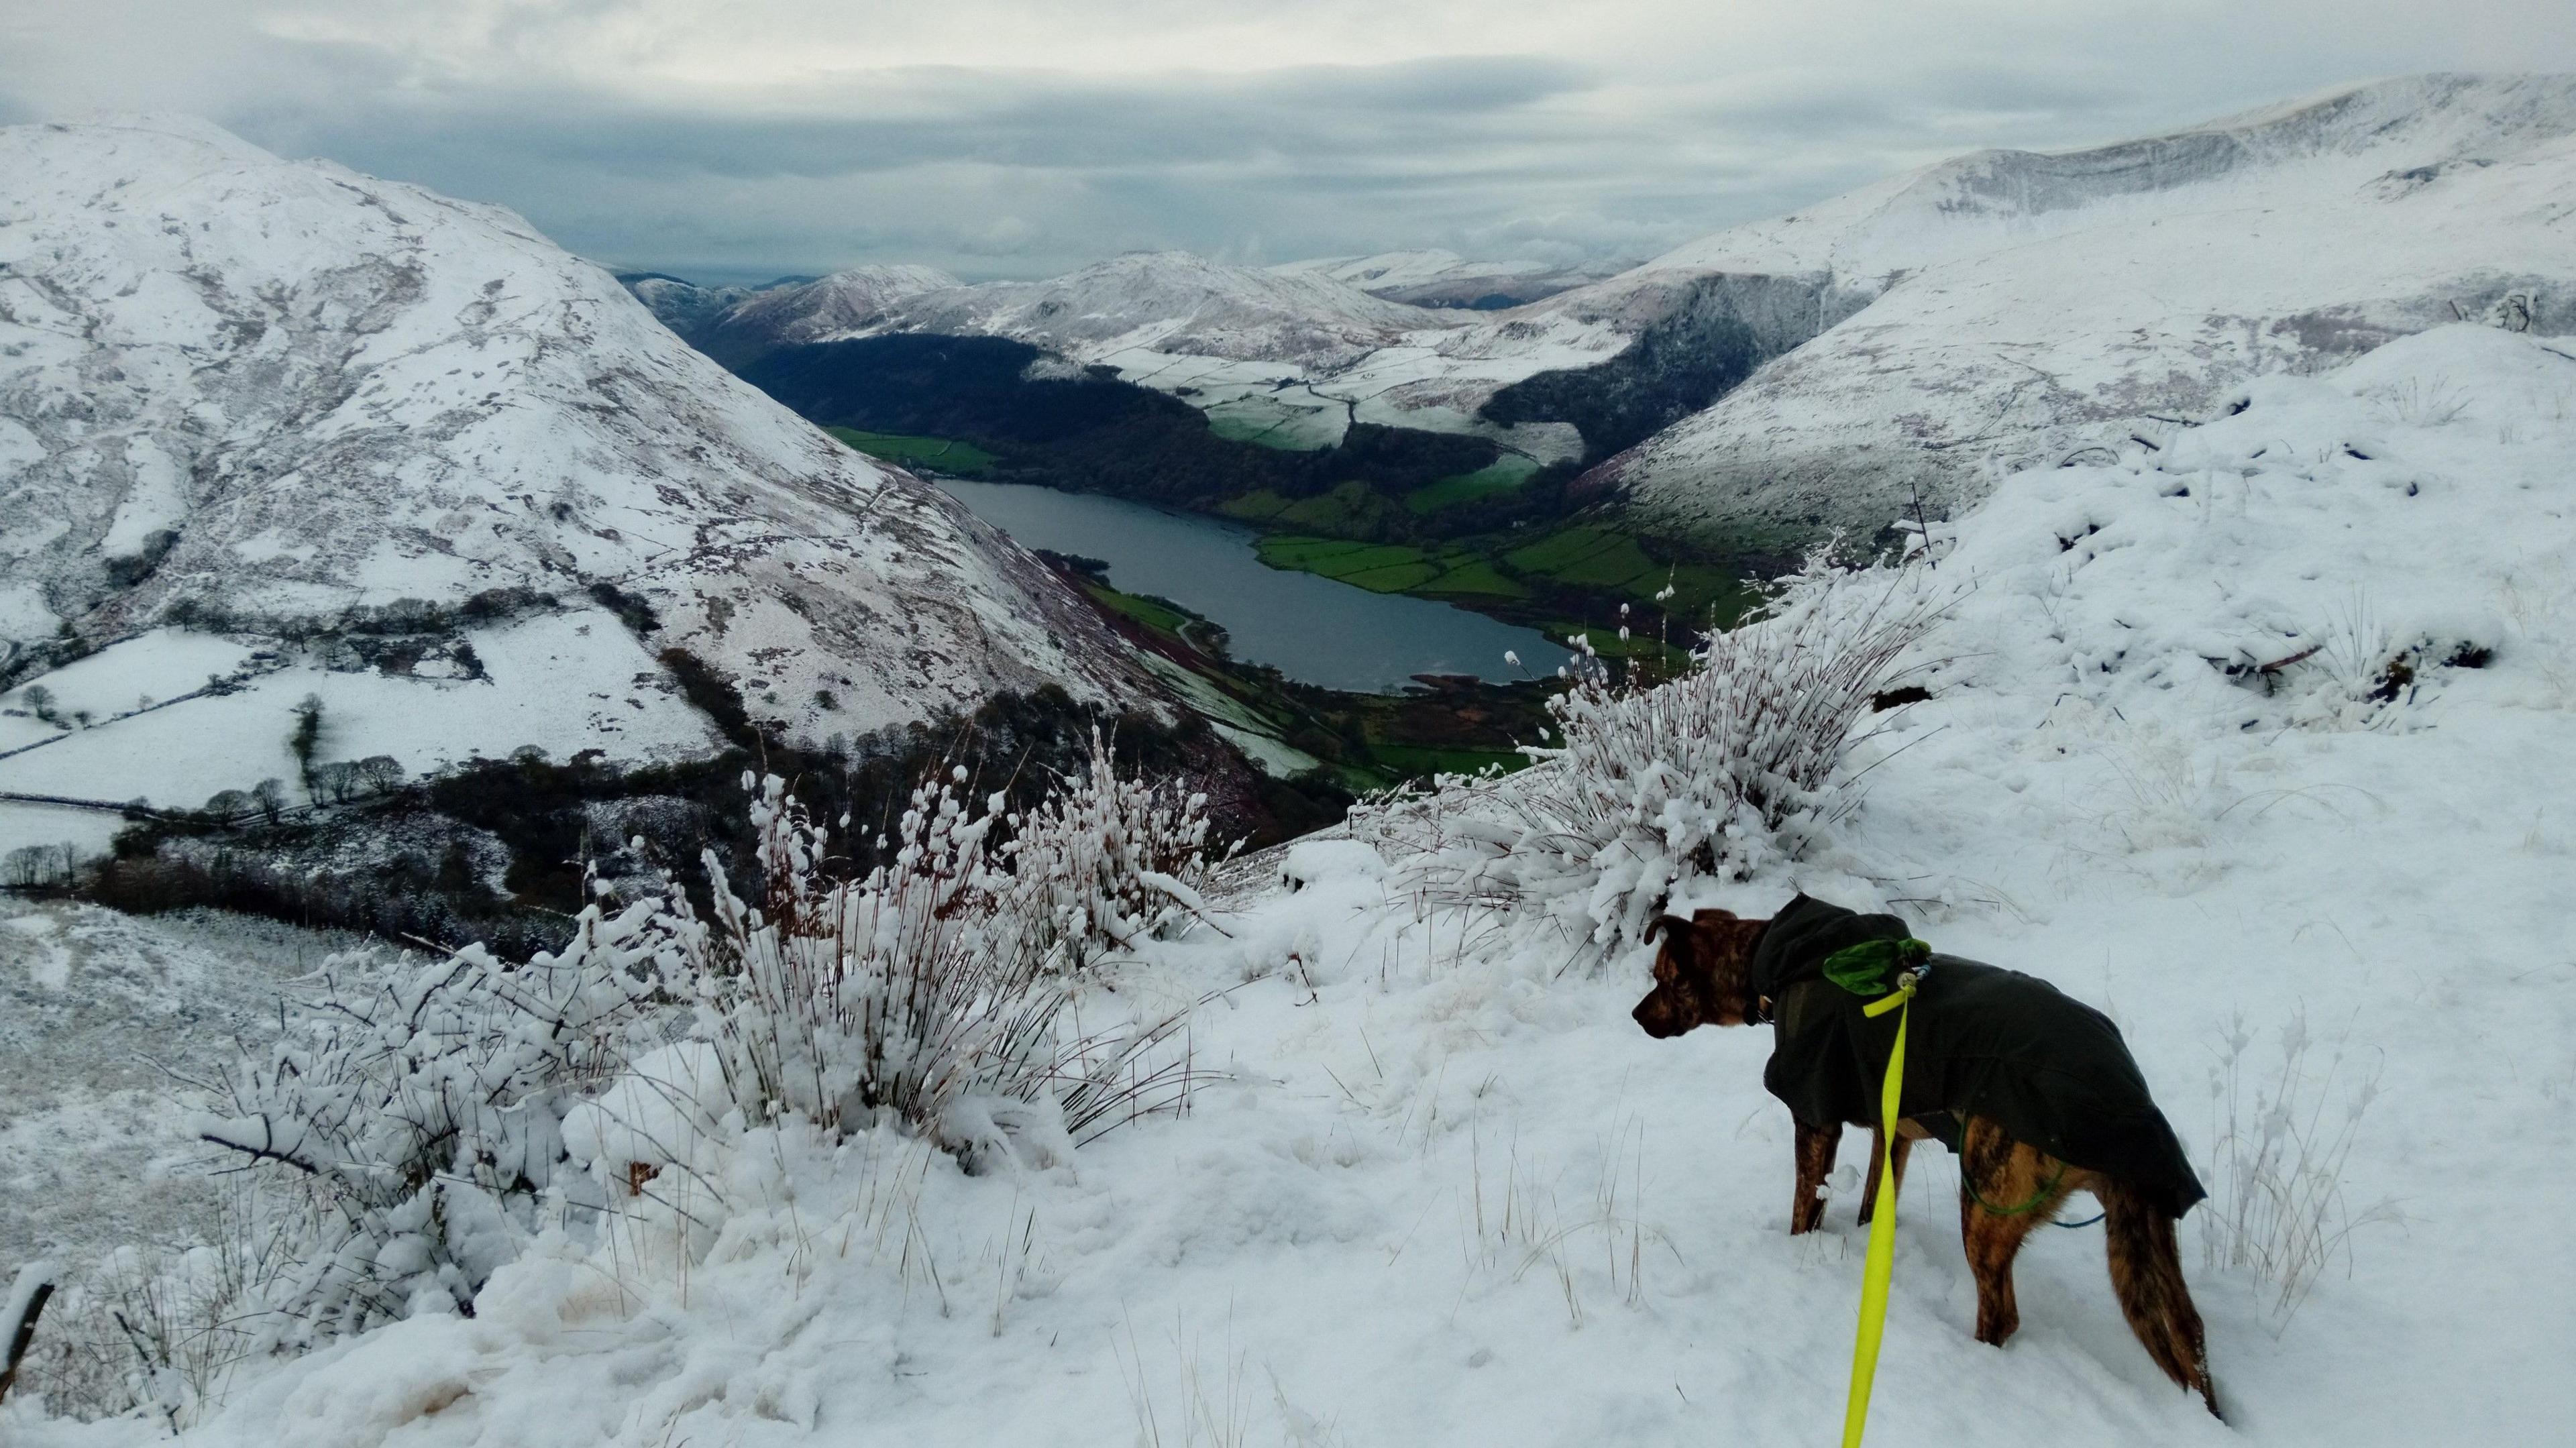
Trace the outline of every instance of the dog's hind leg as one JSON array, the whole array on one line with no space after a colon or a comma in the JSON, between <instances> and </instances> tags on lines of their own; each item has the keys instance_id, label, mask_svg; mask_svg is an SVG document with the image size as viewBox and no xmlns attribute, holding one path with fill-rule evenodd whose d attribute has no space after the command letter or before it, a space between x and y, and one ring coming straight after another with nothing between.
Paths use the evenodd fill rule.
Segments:
<instances>
[{"instance_id":1,"label":"dog's hind leg","mask_svg":"<svg viewBox=\"0 0 2576 1448\"><path fill-rule=\"evenodd\" d=\"M2018 1311L2012 1276L2013 1263L2029 1230L2053 1217L2067 1195L2089 1177L2032 1147L2012 1141L1994 1122L1970 1117L1963 1124L1960 1158L1963 1247L1979 1293L1976 1340L2001 1346L2018 1327Z\"/></svg>"},{"instance_id":2,"label":"dog's hind leg","mask_svg":"<svg viewBox=\"0 0 2576 1448\"><path fill-rule=\"evenodd\" d=\"M2104 1210L2107 1254L2113 1286L2129 1325L2155 1362L2182 1387L2200 1394L2213 1415L2220 1414L2207 1364L2203 1325L2181 1273L2173 1218L2132 1184L2104 1177L2092 1187Z\"/></svg>"},{"instance_id":3,"label":"dog's hind leg","mask_svg":"<svg viewBox=\"0 0 2576 1448\"><path fill-rule=\"evenodd\" d=\"M1795 1127L1796 1191L1790 1222L1790 1234L1797 1235L1812 1231L1820 1224L1825 1203L1823 1194L1825 1182L1835 1163L1842 1127L1816 1128L1799 1121Z\"/></svg>"},{"instance_id":4,"label":"dog's hind leg","mask_svg":"<svg viewBox=\"0 0 2576 1448\"><path fill-rule=\"evenodd\" d=\"M1881 1178L1878 1166L1887 1146L1882 1128L1873 1127L1871 1158L1858 1215L1858 1224L1865 1226L1873 1220ZM1894 1185L1900 1192L1913 1140L1902 1127L1894 1143L1892 1164Z\"/></svg>"}]
</instances>

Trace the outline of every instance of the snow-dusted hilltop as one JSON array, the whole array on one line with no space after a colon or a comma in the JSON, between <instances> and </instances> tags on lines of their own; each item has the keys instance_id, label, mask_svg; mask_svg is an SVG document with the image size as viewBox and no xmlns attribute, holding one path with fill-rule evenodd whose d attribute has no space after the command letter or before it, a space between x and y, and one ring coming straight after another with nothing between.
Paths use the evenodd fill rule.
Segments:
<instances>
[{"instance_id":1,"label":"snow-dusted hilltop","mask_svg":"<svg viewBox=\"0 0 2576 1448\"><path fill-rule=\"evenodd\" d=\"M753 711L805 738L872 727L1055 679L1096 698L1131 689L1117 646L1043 568L925 483L869 465L673 338L603 272L558 250L513 216L317 163L287 163L198 122L159 121L0 130L0 654L22 681L62 634L99 648L173 622L240 636L432 630L476 617L523 618L610 584L658 615L650 649L687 648L739 686Z\"/></svg>"},{"instance_id":2,"label":"snow-dusted hilltop","mask_svg":"<svg viewBox=\"0 0 2576 1448\"><path fill-rule=\"evenodd\" d=\"M1126 254L1052 280L966 285L940 271L914 266L863 267L800 285L764 289L735 298L713 319L700 315L702 289L685 294L636 279L636 293L678 332L723 360L737 365L776 347L889 332L1010 336L1087 360L1138 347L1243 360L1292 361L1327 366L1345 363L1414 331L1449 324L1436 316L1319 274L1230 266L1180 252Z\"/></svg>"},{"instance_id":3,"label":"snow-dusted hilltop","mask_svg":"<svg viewBox=\"0 0 2576 1448\"><path fill-rule=\"evenodd\" d=\"M920 296L904 309L899 330L1005 335L1078 355L1107 344L1238 358L1329 362L1357 357L1413 329L1440 323L1418 309L1368 295L1329 278L1287 275L1215 263L1186 252L1126 254L1046 282L992 284Z\"/></svg>"},{"instance_id":4,"label":"snow-dusted hilltop","mask_svg":"<svg viewBox=\"0 0 2576 1448\"><path fill-rule=\"evenodd\" d=\"M780 346L835 339L869 331L889 321L898 308L919 295L958 289L964 284L946 272L922 265L856 267L808 282L658 297L644 290L652 283L630 284L630 289L681 335L729 366L746 362ZM724 298L723 306L706 311L701 298Z\"/></svg>"},{"instance_id":5,"label":"snow-dusted hilltop","mask_svg":"<svg viewBox=\"0 0 2576 1448\"><path fill-rule=\"evenodd\" d=\"M1496 310L1528 303L1610 275L1616 268L1554 267L1537 261L1494 262L1470 260L1445 249L1413 249L1351 257L1320 258L1280 264L1269 269L1281 275L1321 275L1377 296L1420 306Z\"/></svg>"},{"instance_id":6,"label":"snow-dusted hilltop","mask_svg":"<svg viewBox=\"0 0 2576 1448\"><path fill-rule=\"evenodd\" d=\"M2062 155L1990 150L1948 161L1780 219L1718 233L1614 280L1542 304L1587 317L1654 315L1668 297L1713 280L1774 279L1810 296L1821 335L1774 361L1740 389L1617 460L1616 470L1650 514L1684 524L1825 518L1873 527L1891 517L1919 479L1942 507L1970 500L1998 470L2054 460L2091 445L2120 446L2139 423L2208 413L2252 375L2324 369L2393 337L2496 309L2509 325L2558 334L2576 326L2576 77L2424 77L2378 82L2167 135Z\"/></svg>"}]
</instances>

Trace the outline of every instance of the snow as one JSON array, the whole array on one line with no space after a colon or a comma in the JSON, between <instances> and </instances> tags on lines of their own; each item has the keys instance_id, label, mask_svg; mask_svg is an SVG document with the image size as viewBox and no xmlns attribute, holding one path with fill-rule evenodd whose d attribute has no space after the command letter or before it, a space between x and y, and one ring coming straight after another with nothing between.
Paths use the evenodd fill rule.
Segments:
<instances>
[{"instance_id":1,"label":"snow","mask_svg":"<svg viewBox=\"0 0 2576 1448\"><path fill-rule=\"evenodd\" d=\"M2021 1331L2003 1351L1977 1344L1946 1156L1919 1152L1905 1190L1872 1442L2042 1441L2109 1445L2555 1442L2576 1401L2558 1360L2576 1333L2576 1239L2532 1227L2534 1207L2576 1191L2576 977L2562 917L2576 825L2576 532L2563 464L2576 444L2576 357L2542 339L2453 325L2387 344L2336 372L2253 384L2240 412L2092 463L2021 471L1934 537L1939 579L1962 595L1924 655L1932 694L1870 747L1867 801L1809 857L1734 884L1697 883L1686 902L1767 913L1796 889L1903 913L1935 946L2038 974L2114 1014L2187 1147L2210 1151L2231 1035L2258 1078L2294 1027L2312 1041L2304 1090L2329 1124L2360 1109L2340 1200L2359 1226L2292 1316L2254 1273L2204 1261L2221 1202L2184 1219L2183 1252L2230 1422L2222 1427L2161 1377L2118 1318L2095 1231L2041 1231L2018 1262ZM792 1121L702 1139L690 1219L647 1205L594 1241L555 1233L493 1278L469 1318L427 1315L276 1366L188 1436L199 1443L1113 1442L1820 1442L1838 1421L1862 1259L1851 1142L1824 1232L1789 1239L1790 1121L1758 1084L1766 1037L1745 1029L1649 1041L1627 1017L1646 980L1643 950L1583 970L1575 942L1520 921L1426 911L1363 845L1341 839L1242 863L1210 929L1139 948L1085 1004L1106 1020L1200 1000L1188 1044L1211 1081L1185 1117L1130 1123L1060 1164L964 1174L952 1158L880 1129L833 1144ZM152 1422L73 1430L9 1405L12 1442L143 1442ZM2379 668L2402 653L2415 676L2381 699ZM2322 643L2306 661L2232 678Z\"/></svg>"},{"instance_id":2,"label":"snow","mask_svg":"<svg viewBox=\"0 0 2576 1448\"><path fill-rule=\"evenodd\" d=\"M1351 257L1320 258L1274 265L1270 270L1283 275L1318 274L1377 294L1454 279L1461 276L1501 278L1518 277L1547 270L1546 264L1532 261L1508 262L1472 262L1446 249L1413 249Z\"/></svg>"},{"instance_id":3,"label":"snow","mask_svg":"<svg viewBox=\"0 0 2576 1448\"><path fill-rule=\"evenodd\" d=\"M651 280L632 287L638 297L721 360L737 361L775 346L838 338L870 327L889 310L921 295L961 288L959 279L935 268L913 265L850 268L810 282L753 290L709 292ZM702 320L689 314L709 312Z\"/></svg>"},{"instance_id":4,"label":"snow","mask_svg":"<svg viewBox=\"0 0 2576 1448\"><path fill-rule=\"evenodd\" d=\"M92 861L108 853L117 833L127 827L121 815L79 808L14 801L0 801L0 856L29 847L69 847L80 861Z\"/></svg>"},{"instance_id":5,"label":"snow","mask_svg":"<svg viewBox=\"0 0 2576 1448\"><path fill-rule=\"evenodd\" d=\"M260 1040L273 1030L278 993L328 959L378 970L398 959L395 951L350 937L204 913L138 919L95 907L23 902L0 896L0 1271L46 1253L77 1273L114 1248L187 1241L198 1233L226 1184L185 1168L198 1155L167 1072L202 1076L240 1038Z\"/></svg>"},{"instance_id":6,"label":"snow","mask_svg":"<svg viewBox=\"0 0 2576 1448\"><path fill-rule=\"evenodd\" d=\"M1321 275L1382 297L1417 305L1447 307L1492 307L1524 304L1615 273L1619 266L1598 264L1560 267L1537 261L1477 261L1443 249L1411 249L1353 257L1318 258L1275 265L1269 269L1282 275Z\"/></svg>"},{"instance_id":7,"label":"snow","mask_svg":"<svg viewBox=\"0 0 2576 1448\"><path fill-rule=\"evenodd\" d=\"M13 690L0 692L0 757L42 742L66 738L66 728L36 719L28 691L39 687L52 697L49 707L68 726L76 714L87 713L95 721L106 721L203 688L214 677L229 678L242 672L254 653L249 645L219 636L156 628L52 671Z\"/></svg>"},{"instance_id":8,"label":"snow","mask_svg":"<svg viewBox=\"0 0 2576 1448\"><path fill-rule=\"evenodd\" d=\"M705 718L687 703L648 653L610 613L583 609L542 615L466 634L485 671L481 679L334 671L304 660L262 671L239 688L100 723L0 761L0 791L121 802L139 798L160 808L194 808L217 790L249 788L266 778L294 781L300 769L288 743L295 705L309 694L323 699L325 728L318 762L392 755L416 778L478 756L502 759L523 746L543 749L559 761L593 748L618 765L707 756L723 747ZM135 689L179 691L204 681L197 665L227 657L203 636L161 632L116 646L59 672L81 686L132 702Z\"/></svg>"}]
</instances>

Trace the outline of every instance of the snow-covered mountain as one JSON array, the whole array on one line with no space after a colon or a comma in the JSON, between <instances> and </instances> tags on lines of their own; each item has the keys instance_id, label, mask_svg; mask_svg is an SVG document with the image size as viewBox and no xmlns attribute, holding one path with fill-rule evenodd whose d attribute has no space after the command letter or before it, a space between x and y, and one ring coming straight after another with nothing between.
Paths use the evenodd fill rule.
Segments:
<instances>
[{"instance_id":1,"label":"snow-covered mountain","mask_svg":"<svg viewBox=\"0 0 2576 1448\"><path fill-rule=\"evenodd\" d=\"M774 347L889 332L1012 336L1089 362L1106 352L1144 347L1245 360L1343 363L1416 330L1449 325L1438 316L1370 294L1326 276L1223 265L1181 251L1122 255L1052 280L967 285L935 268L879 265L841 272L804 285L769 289L736 298L711 320L696 316L697 297L640 284L633 288L676 331L735 365Z\"/></svg>"},{"instance_id":2,"label":"snow-covered mountain","mask_svg":"<svg viewBox=\"0 0 2576 1448\"><path fill-rule=\"evenodd\" d=\"M1495 310L1525 304L1616 273L1617 267L1555 267L1536 261L1496 262L1471 260L1444 249L1412 249L1352 257L1318 258L1275 265L1269 270L1284 275L1320 275L1384 298L1419 306Z\"/></svg>"},{"instance_id":3,"label":"snow-covered mountain","mask_svg":"<svg viewBox=\"0 0 2576 1448\"><path fill-rule=\"evenodd\" d=\"M1414 330L1442 323L1419 309L1384 300L1331 280L1220 264L1183 252L1125 254L1049 281L996 283L919 296L904 307L893 329L1011 336L1078 357L1109 349L1144 348L1182 354L1329 364L1354 358Z\"/></svg>"},{"instance_id":4,"label":"snow-covered mountain","mask_svg":"<svg viewBox=\"0 0 2576 1448\"><path fill-rule=\"evenodd\" d=\"M958 289L964 284L948 273L927 266L897 265L852 268L810 281L750 289L724 289L732 294L720 308L704 309L700 297L669 295L658 298L635 284L629 288L679 334L727 365L742 364L778 347L856 335L879 327L904 303L924 294Z\"/></svg>"},{"instance_id":5,"label":"snow-covered mountain","mask_svg":"<svg viewBox=\"0 0 2576 1448\"><path fill-rule=\"evenodd\" d=\"M157 120L0 130L0 680L21 686L0 726L0 752L27 741L26 684L66 655L100 649L53 680L58 697L91 692L97 720L193 690L211 673L278 673L279 680L98 728L0 762L0 788L194 804L228 778L217 716L265 692L320 688L353 732L403 733L407 765L552 739L509 737L547 717L619 754L692 751L708 733L654 656L686 649L741 691L753 715L807 741L913 719L1051 681L1096 700L1148 692L1112 634L1042 566L931 486L854 455L673 337L602 271L559 250L514 216L318 163L285 162L201 122ZM192 739L176 779L152 753L154 731Z\"/></svg>"},{"instance_id":6,"label":"snow-covered mountain","mask_svg":"<svg viewBox=\"0 0 2576 1448\"><path fill-rule=\"evenodd\" d=\"M1973 499L1998 471L2115 445L2160 418L2204 416L2256 374L2318 371L2396 336L2495 310L2510 326L2563 334L2576 319L2576 77L2422 77L2364 85L2171 134L2067 154L1985 151L1936 165L1777 220L1734 229L1678 249L1622 277L1542 304L1585 316L1652 314L1660 297L1712 278L1778 278L1813 296L1819 332L1710 407L1619 458L1612 467L1650 515L1684 525L1820 518L1873 526L1892 516L1918 480L1943 508Z\"/></svg>"}]
</instances>

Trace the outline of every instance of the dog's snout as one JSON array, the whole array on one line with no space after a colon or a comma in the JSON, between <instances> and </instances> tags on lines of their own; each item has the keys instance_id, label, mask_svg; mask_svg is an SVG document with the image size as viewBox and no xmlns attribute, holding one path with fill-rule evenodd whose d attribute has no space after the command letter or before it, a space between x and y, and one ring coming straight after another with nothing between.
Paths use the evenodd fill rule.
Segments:
<instances>
[{"instance_id":1,"label":"dog's snout","mask_svg":"<svg viewBox=\"0 0 2576 1448\"><path fill-rule=\"evenodd\" d=\"M1662 1038L1672 1034L1665 1019L1660 990L1647 994L1632 1010L1632 1016L1642 1029L1651 1037Z\"/></svg>"}]
</instances>

